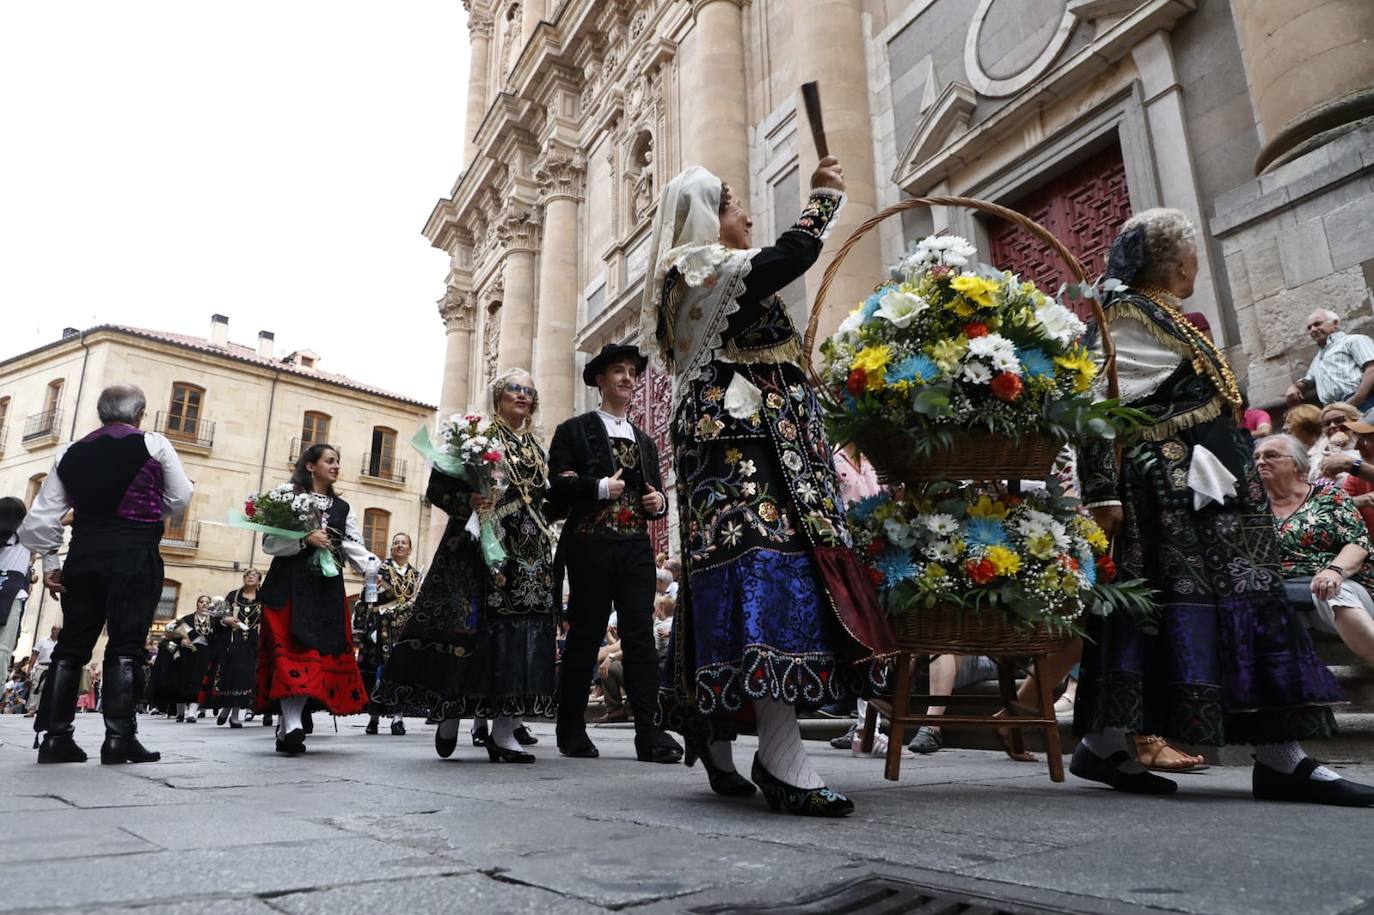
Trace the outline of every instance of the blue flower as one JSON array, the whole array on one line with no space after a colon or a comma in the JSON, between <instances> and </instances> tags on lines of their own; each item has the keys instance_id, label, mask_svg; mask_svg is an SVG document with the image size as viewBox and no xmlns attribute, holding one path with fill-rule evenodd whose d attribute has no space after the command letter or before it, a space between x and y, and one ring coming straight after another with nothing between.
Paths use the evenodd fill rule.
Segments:
<instances>
[{"instance_id":1,"label":"blue flower","mask_svg":"<svg viewBox=\"0 0 1374 915\"><path fill-rule=\"evenodd\" d=\"M1097 583L1097 569L1095 561L1091 551L1088 547L1079 550L1080 573L1087 587L1092 589Z\"/></svg>"},{"instance_id":2,"label":"blue flower","mask_svg":"<svg viewBox=\"0 0 1374 915\"><path fill-rule=\"evenodd\" d=\"M1044 377L1054 377L1054 368L1052 360L1039 347L1018 348L1016 354L1024 369L1024 375L1029 378Z\"/></svg>"},{"instance_id":3,"label":"blue flower","mask_svg":"<svg viewBox=\"0 0 1374 915\"><path fill-rule=\"evenodd\" d=\"M965 534L966 543L971 547L976 546L980 547L1007 546L1008 540L1004 527L999 520L992 518L975 518L968 521Z\"/></svg>"},{"instance_id":4,"label":"blue flower","mask_svg":"<svg viewBox=\"0 0 1374 915\"><path fill-rule=\"evenodd\" d=\"M848 510L849 517L852 522L860 524L869 520L877 509L890 500L890 498L886 492L867 497L851 505Z\"/></svg>"},{"instance_id":5,"label":"blue flower","mask_svg":"<svg viewBox=\"0 0 1374 915\"><path fill-rule=\"evenodd\" d=\"M939 374L939 368L933 360L924 354L916 354L905 359L890 368L886 376L887 382L904 381L923 384L934 380Z\"/></svg>"},{"instance_id":6,"label":"blue flower","mask_svg":"<svg viewBox=\"0 0 1374 915\"><path fill-rule=\"evenodd\" d=\"M888 287L883 287L868 297L863 306L862 317L866 321L872 317L880 306L881 300L884 294L888 291Z\"/></svg>"},{"instance_id":7,"label":"blue flower","mask_svg":"<svg viewBox=\"0 0 1374 915\"><path fill-rule=\"evenodd\" d=\"M907 552L899 549L889 549L877 558L876 565L884 576L883 589L889 589L894 587L902 581L914 579L917 575L918 569Z\"/></svg>"}]
</instances>

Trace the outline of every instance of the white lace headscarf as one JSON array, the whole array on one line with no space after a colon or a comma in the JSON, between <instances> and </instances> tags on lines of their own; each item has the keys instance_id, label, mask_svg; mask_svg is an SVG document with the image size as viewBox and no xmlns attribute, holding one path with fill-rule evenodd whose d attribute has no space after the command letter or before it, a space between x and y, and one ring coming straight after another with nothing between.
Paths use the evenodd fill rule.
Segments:
<instances>
[{"instance_id":1,"label":"white lace headscarf","mask_svg":"<svg viewBox=\"0 0 1374 915\"><path fill-rule=\"evenodd\" d=\"M664 189L654 223L640 321L640 347L655 365L672 371L676 388L696 377L722 346L722 336L728 316L738 309L737 297L742 293L756 249L731 249L721 245L719 215L724 183L704 167L692 166L673 179ZM665 288L672 271L676 271L671 292Z\"/></svg>"}]
</instances>

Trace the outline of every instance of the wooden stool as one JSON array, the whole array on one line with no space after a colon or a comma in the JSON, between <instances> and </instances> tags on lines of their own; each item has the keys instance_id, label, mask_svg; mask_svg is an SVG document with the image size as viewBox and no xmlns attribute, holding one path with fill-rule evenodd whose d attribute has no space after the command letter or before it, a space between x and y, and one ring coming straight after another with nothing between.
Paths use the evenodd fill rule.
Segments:
<instances>
[{"instance_id":1,"label":"wooden stool","mask_svg":"<svg viewBox=\"0 0 1374 915\"><path fill-rule=\"evenodd\" d=\"M897 666L893 700L874 699L869 701L861 735L861 748L866 754L872 751L880 711L888 717L890 728L884 775L889 780L898 781L907 726L953 726L1009 730L1011 751L1018 754L1025 751L1023 729L1040 729L1043 734L1048 766L1052 781L1061 783L1065 780L1057 718L1054 712L1053 684L1036 675L1037 705L1035 717L1018 716L1013 658L1023 658L1027 655L990 655L998 667L999 696L976 696L910 695L912 668L919 664L929 665L933 655L927 651L916 652L905 649L894 661ZM909 712L913 703L922 708L954 704L1000 707L1006 710L1006 716L982 715L934 716ZM1051 651L1043 650L1030 653L1034 670Z\"/></svg>"}]
</instances>

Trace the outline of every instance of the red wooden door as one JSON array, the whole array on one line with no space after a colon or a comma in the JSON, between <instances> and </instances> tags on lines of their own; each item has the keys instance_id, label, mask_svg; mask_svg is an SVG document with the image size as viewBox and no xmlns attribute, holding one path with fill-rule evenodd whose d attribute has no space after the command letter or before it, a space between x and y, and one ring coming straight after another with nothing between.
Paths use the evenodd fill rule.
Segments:
<instances>
[{"instance_id":1,"label":"red wooden door","mask_svg":"<svg viewBox=\"0 0 1374 915\"><path fill-rule=\"evenodd\" d=\"M1079 258L1088 269L1090 279L1096 279L1105 269L1110 247L1121 225L1130 215L1129 196L1120 146L1114 145L1061 176L1008 205L1044 226ZM992 264L1034 281L1046 292L1052 294L1061 284L1076 281L1058 255L1047 245L1023 228L1007 221L994 218L988 222Z\"/></svg>"},{"instance_id":2,"label":"red wooden door","mask_svg":"<svg viewBox=\"0 0 1374 915\"><path fill-rule=\"evenodd\" d=\"M628 411L629 418L653 440L659 453L661 475L664 480L668 480L673 458L672 444L670 433L672 404L671 397L671 376L649 367L640 379ZM650 522L649 531L655 553L670 553L668 519L666 514L663 518Z\"/></svg>"}]
</instances>

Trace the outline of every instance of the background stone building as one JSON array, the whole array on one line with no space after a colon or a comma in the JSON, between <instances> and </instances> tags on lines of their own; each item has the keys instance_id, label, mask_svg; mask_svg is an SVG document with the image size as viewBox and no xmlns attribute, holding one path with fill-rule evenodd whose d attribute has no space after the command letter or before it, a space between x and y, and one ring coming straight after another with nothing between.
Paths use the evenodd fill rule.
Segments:
<instances>
[{"instance_id":1,"label":"background stone building","mask_svg":"<svg viewBox=\"0 0 1374 915\"><path fill-rule=\"evenodd\" d=\"M484 384L500 367L530 367L540 388L546 427L591 404L579 368L605 341L634 339L652 219L662 185L687 164L702 163L748 199L760 244L788 226L800 207L816 156L798 108L801 82L820 81L832 151L842 158L850 191L838 238L880 207L927 193L977 196L1029 212L1099 271L1116 229L1132 211L1164 204L1188 211L1203 229L1195 309L1204 312L1260 403L1275 397L1311 355L1301 327L1307 309L1326 305L1358 318L1369 313L1367 276L1374 249L1371 201L1374 4L1319 0L504 0L466 0L472 49L466 112L467 165L424 225L427 238L451 257L446 292L439 304L448 337L442 411L480 405ZM912 240L931 231L952 230L975 241L987 260L1049 283L1063 278L1063 268L1041 244L1008 224L965 210L935 209L888 222L849 256L824 310L822 332L830 330ZM636 404L635 417L666 445L670 390L665 378L649 377ZM828 256L786 294L799 324Z\"/></svg>"},{"instance_id":2,"label":"background stone building","mask_svg":"<svg viewBox=\"0 0 1374 915\"><path fill-rule=\"evenodd\" d=\"M32 500L52 464L57 446L97 428L96 401L102 388L117 382L137 383L148 397L144 428L164 433L175 446L196 489L188 512L168 522L161 547L167 572L158 618L190 612L199 593L222 596L240 583L243 570L268 567L257 534L226 526L227 515L251 493L286 480L303 445L325 440L341 448L340 490L358 515L371 549L383 556L395 531L412 533L419 563L433 551L426 535L429 509L421 503L427 476L423 462L407 443L417 427L432 421L433 407L318 369L319 356L305 350L277 357L271 332L259 333L256 348L229 342L227 317L214 315L208 339L114 325L67 331L60 340L0 362L0 493ZM35 638L60 617L60 606L36 587L29 602L15 656L24 656ZM349 592L360 589L360 580L349 571Z\"/></svg>"}]
</instances>

